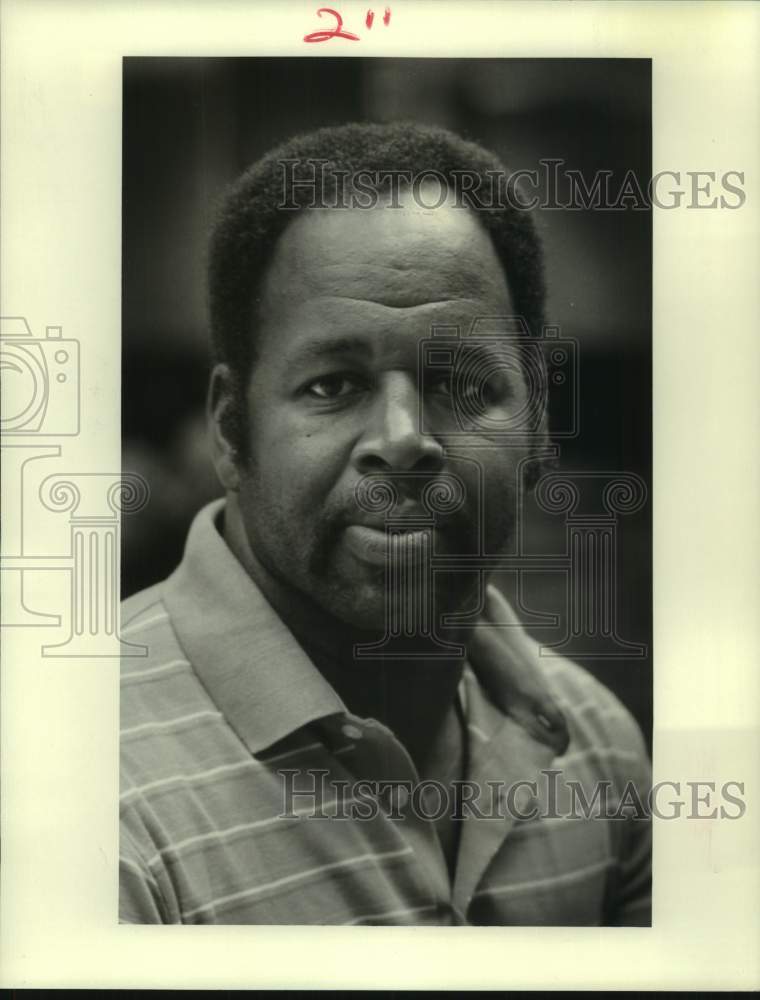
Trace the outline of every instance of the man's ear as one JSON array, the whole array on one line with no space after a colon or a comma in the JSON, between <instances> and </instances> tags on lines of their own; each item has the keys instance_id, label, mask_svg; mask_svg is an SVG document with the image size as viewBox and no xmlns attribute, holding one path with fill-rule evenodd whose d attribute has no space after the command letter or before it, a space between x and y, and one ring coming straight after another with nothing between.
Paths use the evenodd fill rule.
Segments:
<instances>
[{"instance_id":1,"label":"man's ear","mask_svg":"<svg viewBox=\"0 0 760 1000\"><path fill-rule=\"evenodd\" d=\"M234 417L236 407L234 378L227 364L217 364L211 372L206 403L206 414L210 437L212 460L219 480L227 491L238 491L240 487L240 478L236 443L232 438L237 423Z\"/></svg>"}]
</instances>

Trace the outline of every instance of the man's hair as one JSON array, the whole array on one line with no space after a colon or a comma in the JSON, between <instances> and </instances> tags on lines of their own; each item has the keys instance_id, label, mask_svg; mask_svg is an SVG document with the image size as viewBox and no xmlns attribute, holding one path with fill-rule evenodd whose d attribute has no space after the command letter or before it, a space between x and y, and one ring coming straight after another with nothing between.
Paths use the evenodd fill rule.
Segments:
<instances>
[{"instance_id":1,"label":"man's hair","mask_svg":"<svg viewBox=\"0 0 760 1000\"><path fill-rule=\"evenodd\" d=\"M262 285L278 237L299 212L315 204L335 204L335 177L346 176L346 190L351 190L350 177L363 173L362 190L372 187L379 195L390 186L388 179L369 186L367 177L434 172L453 192L461 189L462 172L474 177L483 190L494 193L473 206L472 199L462 202L475 212L491 238L500 261L516 314L524 319L533 337L541 333L544 303L543 258L540 241L529 213L515 206L515 193L503 164L493 153L440 127L409 123L376 124L354 123L324 128L295 137L274 149L247 169L223 197L211 236L209 251L209 303L214 361L228 364L233 382L232 405L224 417L224 430L241 458L248 452L244 400L245 390L255 359L255 330ZM286 176L296 183L284 185Z\"/></svg>"}]
</instances>

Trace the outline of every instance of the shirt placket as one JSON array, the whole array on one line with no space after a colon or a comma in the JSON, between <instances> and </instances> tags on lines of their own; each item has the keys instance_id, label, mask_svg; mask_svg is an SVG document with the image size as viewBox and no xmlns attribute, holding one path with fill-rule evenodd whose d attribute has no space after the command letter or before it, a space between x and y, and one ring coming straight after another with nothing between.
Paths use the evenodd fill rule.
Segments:
<instances>
[{"instance_id":1,"label":"shirt placket","mask_svg":"<svg viewBox=\"0 0 760 1000\"><path fill-rule=\"evenodd\" d=\"M463 821L453 891L453 899L456 910L467 915L476 892L494 858L505 845L516 819L508 807L508 789L515 789L529 781L538 779L542 769L548 767L555 758L554 750L531 736L522 726L490 705L477 688L477 683L472 678L467 690L467 716L469 725L479 730L480 738L476 744L471 743L467 779L476 789L472 804Z\"/></svg>"},{"instance_id":2,"label":"shirt placket","mask_svg":"<svg viewBox=\"0 0 760 1000\"><path fill-rule=\"evenodd\" d=\"M389 729L377 720L346 714L340 726L340 732L345 744L337 750L344 764L349 765L357 780L369 782L380 791L380 810L386 822L393 823L403 839L412 849L414 858L434 901L442 910L450 913L453 922L462 923L462 916L453 911L451 884L444 854L434 823L424 817L415 805L415 796L421 785L419 774L408 752Z\"/></svg>"}]
</instances>

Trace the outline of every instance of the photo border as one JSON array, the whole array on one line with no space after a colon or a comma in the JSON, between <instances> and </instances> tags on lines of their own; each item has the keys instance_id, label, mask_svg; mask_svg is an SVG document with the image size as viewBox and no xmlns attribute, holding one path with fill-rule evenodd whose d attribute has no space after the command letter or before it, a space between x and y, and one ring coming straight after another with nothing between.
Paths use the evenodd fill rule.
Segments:
<instances>
[{"instance_id":1,"label":"photo border","mask_svg":"<svg viewBox=\"0 0 760 1000\"><path fill-rule=\"evenodd\" d=\"M44 657L38 628L2 630L2 871L0 875L0 975L4 986L483 988L526 987L748 988L760 984L758 872L758 627L759 585L755 410L760 388L757 287L758 85L759 6L728 3L492 3L460 5L403 0L389 26L353 42L333 38L323 47L331 55L382 55L653 58L654 170L744 171L747 201L737 211L676 210L654 212L654 649L654 780L743 780L749 808L740 821L683 820L655 824L653 928L544 928L130 927L117 925L118 657ZM320 25L308 3L150 3L6 0L2 8L2 273L2 316L23 316L37 338L52 326L80 344L81 430L65 441L66 474L113 477L120 469L121 57L128 55L300 55L319 59L320 47L302 40ZM35 543L42 556L66 550L69 526L50 516L35 523ZM19 486L3 477L3 540L23 509ZM342 3L346 25L362 23L368 4ZM61 574L51 571L43 586L59 587Z\"/></svg>"}]
</instances>

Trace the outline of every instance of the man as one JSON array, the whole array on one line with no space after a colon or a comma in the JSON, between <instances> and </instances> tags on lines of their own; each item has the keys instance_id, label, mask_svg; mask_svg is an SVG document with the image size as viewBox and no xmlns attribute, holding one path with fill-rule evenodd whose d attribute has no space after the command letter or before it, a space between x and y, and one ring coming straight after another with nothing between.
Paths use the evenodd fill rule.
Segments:
<instances>
[{"instance_id":1,"label":"man","mask_svg":"<svg viewBox=\"0 0 760 1000\"><path fill-rule=\"evenodd\" d=\"M491 154L440 129L394 125L336 127L293 139L245 173L223 204L211 246L210 287L215 356L208 401L213 457L226 497L201 511L192 526L182 564L168 580L125 602L122 635L147 648L147 660L127 659L122 682L121 921L179 923L584 924L649 923L650 829L639 807L647 795L648 765L641 735L629 714L607 690L570 662L541 659L509 606L468 556L509 551L523 480L534 478L546 438L546 418L509 444L494 428L516 427L533 390L521 338L493 335L504 318L521 316L529 332L542 329L541 253L530 218L509 200L483 208L457 197L454 180L491 177L504 170ZM458 336L464 362L428 366L420 346L441 328ZM578 796L584 804L607 802L606 814L566 815ZM435 192L434 176L415 184L420 169L434 170L452 189Z\"/></svg>"}]
</instances>

